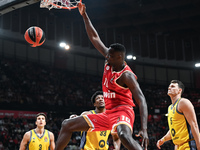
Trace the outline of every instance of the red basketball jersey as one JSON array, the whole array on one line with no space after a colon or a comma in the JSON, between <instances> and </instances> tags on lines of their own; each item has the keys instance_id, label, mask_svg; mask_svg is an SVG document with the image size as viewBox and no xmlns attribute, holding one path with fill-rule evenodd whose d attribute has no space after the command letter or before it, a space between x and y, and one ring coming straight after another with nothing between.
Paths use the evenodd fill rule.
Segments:
<instances>
[{"instance_id":1,"label":"red basketball jersey","mask_svg":"<svg viewBox=\"0 0 200 150\"><path fill-rule=\"evenodd\" d=\"M124 69L119 72L112 71L112 67L106 64L104 68L104 71L102 83L103 92L105 104L107 110L110 109L111 109L120 105L129 105L134 107L135 105L133 102L132 95L131 91L127 88L121 86L116 83L117 79L120 78L120 77L123 73L128 71L132 73L135 77L137 80L137 76L135 75L127 64L125 65Z\"/></svg>"}]
</instances>

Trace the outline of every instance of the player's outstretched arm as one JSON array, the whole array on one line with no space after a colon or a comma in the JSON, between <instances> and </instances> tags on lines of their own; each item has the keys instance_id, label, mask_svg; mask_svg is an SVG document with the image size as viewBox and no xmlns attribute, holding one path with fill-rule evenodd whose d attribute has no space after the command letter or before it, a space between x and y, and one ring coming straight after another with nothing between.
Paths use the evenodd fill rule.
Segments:
<instances>
[{"instance_id":1,"label":"player's outstretched arm","mask_svg":"<svg viewBox=\"0 0 200 150\"><path fill-rule=\"evenodd\" d=\"M101 40L96 30L92 24L86 12L86 9L85 4L81 3L79 3L78 6L79 11L82 16L84 20L86 31L90 40L96 49L97 49L105 58L108 52L108 49Z\"/></svg>"},{"instance_id":2,"label":"player's outstretched arm","mask_svg":"<svg viewBox=\"0 0 200 150\"><path fill-rule=\"evenodd\" d=\"M29 131L25 133L22 140L20 144L20 149L18 150L26 150L28 143L30 139L30 131Z\"/></svg>"},{"instance_id":3,"label":"player's outstretched arm","mask_svg":"<svg viewBox=\"0 0 200 150\"><path fill-rule=\"evenodd\" d=\"M128 87L132 93L134 99L138 105L139 106L141 121L141 129L139 133L135 136L139 136L143 139L142 140L141 146L145 148L145 150L147 150L147 149L149 142L147 131L147 123L148 111L147 107L146 100L143 94L135 77L133 73L129 72L125 72L121 77L124 82Z\"/></svg>"}]
</instances>

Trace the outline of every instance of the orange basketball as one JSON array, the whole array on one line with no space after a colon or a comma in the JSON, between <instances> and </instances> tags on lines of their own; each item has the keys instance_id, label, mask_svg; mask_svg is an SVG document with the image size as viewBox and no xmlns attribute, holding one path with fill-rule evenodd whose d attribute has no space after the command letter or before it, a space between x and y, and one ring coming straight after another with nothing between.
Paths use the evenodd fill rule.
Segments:
<instances>
[{"instance_id":1,"label":"orange basketball","mask_svg":"<svg viewBox=\"0 0 200 150\"><path fill-rule=\"evenodd\" d=\"M38 27L34 26L29 28L28 28L25 33L24 36L25 40L33 47L41 46L45 41L45 35L42 29Z\"/></svg>"}]
</instances>

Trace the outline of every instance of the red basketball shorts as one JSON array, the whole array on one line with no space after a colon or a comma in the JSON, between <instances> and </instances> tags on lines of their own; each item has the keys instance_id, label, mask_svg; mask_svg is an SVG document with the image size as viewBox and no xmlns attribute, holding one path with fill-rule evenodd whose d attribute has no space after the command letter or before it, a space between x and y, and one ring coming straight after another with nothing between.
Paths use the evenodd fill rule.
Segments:
<instances>
[{"instance_id":1,"label":"red basketball shorts","mask_svg":"<svg viewBox=\"0 0 200 150\"><path fill-rule=\"evenodd\" d=\"M117 131L116 129L119 124L123 124L128 125L132 132L135 116L132 106L122 105L117 107L116 107L110 110L106 110L104 113L94 114L83 115L84 118L90 127L88 131L91 132L96 131L100 131L111 130L111 133L116 133Z\"/></svg>"}]
</instances>

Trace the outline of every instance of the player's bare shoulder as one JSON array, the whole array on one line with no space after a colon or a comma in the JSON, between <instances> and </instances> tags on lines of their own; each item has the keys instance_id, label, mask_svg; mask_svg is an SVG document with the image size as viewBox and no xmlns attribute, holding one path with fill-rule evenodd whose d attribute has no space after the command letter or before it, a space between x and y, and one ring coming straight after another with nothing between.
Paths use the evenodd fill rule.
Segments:
<instances>
[{"instance_id":1,"label":"player's bare shoulder","mask_svg":"<svg viewBox=\"0 0 200 150\"><path fill-rule=\"evenodd\" d=\"M54 135L53 132L52 132L48 130L50 135Z\"/></svg>"},{"instance_id":2,"label":"player's bare shoulder","mask_svg":"<svg viewBox=\"0 0 200 150\"><path fill-rule=\"evenodd\" d=\"M49 131L50 138L52 139L53 138L54 140L54 136L53 132Z\"/></svg>"},{"instance_id":3,"label":"player's bare shoulder","mask_svg":"<svg viewBox=\"0 0 200 150\"><path fill-rule=\"evenodd\" d=\"M122 76L124 76L128 78L132 78L136 79L136 78L134 73L128 70L127 70L123 72Z\"/></svg>"},{"instance_id":4,"label":"player's bare shoulder","mask_svg":"<svg viewBox=\"0 0 200 150\"><path fill-rule=\"evenodd\" d=\"M25 138L30 139L31 134L31 130L29 131L27 131L24 135Z\"/></svg>"},{"instance_id":5,"label":"player's bare shoulder","mask_svg":"<svg viewBox=\"0 0 200 150\"><path fill-rule=\"evenodd\" d=\"M137 81L137 80L134 74L135 73L133 73L130 71L127 71L123 72L123 73L120 78L119 81L120 82L122 82L126 84L126 85L135 83L136 85Z\"/></svg>"},{"instance_id":6,"label":"player's bare shoulder","mask_svg":"<svg viewBox=\"0 0 200 150\"><path fill-rule=\"evenodd\" d=\"M19 150L25 150L27 147L29 140L30 142L31 131L27 131L24 135L22 141L21 141Z\"/></svg>"},{"instance_id":7,"label":"player's bare shoulder","mask_svg":"<svg viewBox=\"0 0 200 150\"><path fill-rule=\"evenodd\" d=\"M186 98L181 98L180 102L179 100L178 109L180 113L181 111L181 114L184 110L191 109L189 108L193 109L194 107L190 100Z\"/></svg>"},{"instance_id":8,"label":"player's bare shoulder","mask_svg":"<svg viewBox=\"0 0 200 150\"><path fill-rule=\"evenodd\" d=\"M31 135L31 131L32 130L28 131L24 134L23 138L23 142L26 144L30 139Z\"/></svg>"},{"instance_id":9,"label":"player's bare shoulder","mask_svg":"<svg viewBox=\"0 0 200 150\"><path fill-rule=\"evenodd\" d=\"M179 105L189 105L187 104L192 105L191 101L189 99L185 98L181 98L180 103L179 101Z\"/></svg>"}]
</instances>

